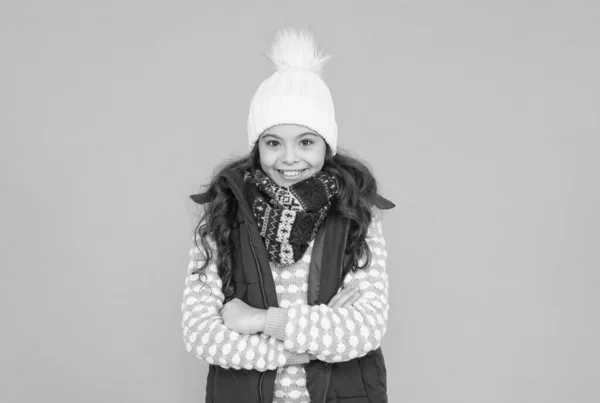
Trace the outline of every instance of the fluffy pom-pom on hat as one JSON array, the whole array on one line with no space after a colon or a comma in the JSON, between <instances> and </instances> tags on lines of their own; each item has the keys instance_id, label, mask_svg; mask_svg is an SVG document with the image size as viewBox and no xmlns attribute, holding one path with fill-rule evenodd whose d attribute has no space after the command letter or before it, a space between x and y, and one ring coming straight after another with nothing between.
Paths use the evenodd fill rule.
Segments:
<instances>
[{"instance_id":1,"label":"fluffy pom-pom on hat","mask_svg":"<svg viewBox=\"0 0 600 403\"><path fill-rule=\"evenodd\" d=\"M337 149L337 127L332 97L328 88L321 76L322 69L330 56L324 56L317 48L312 34L308 31L289 29L278 31L268 56L275 64L277 71L261 83L251 102L247 125L249 144L251 149L263 132L269 128L279 124L295 124L304 126L320 134L330 147L334 156Z\"/></svg>"},{"instance_id":2,"label":"fluffy pom-pom on hat","mask_svg":"<svg viewBox=\"0 0 600 403\"><path fill-rule=\"evenodd\" d=\"M296 31L288 29L279 31L273 44L271 51L268 55L276 66L278 71L300 70L310 71L319 75L325 63L331 56L323 56L316 46L313 35L307 31Z\"/></svg>"}]
</instances>

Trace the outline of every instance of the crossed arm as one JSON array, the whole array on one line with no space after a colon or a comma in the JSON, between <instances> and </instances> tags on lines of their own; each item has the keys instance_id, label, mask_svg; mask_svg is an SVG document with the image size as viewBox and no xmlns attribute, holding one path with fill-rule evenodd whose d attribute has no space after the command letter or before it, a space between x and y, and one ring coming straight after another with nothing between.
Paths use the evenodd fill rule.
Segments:
<instances>
[{"instance_id":1,"label":"crossed arm","mask_svg":"<svg viewBox=\"0 0 600 403\"><path fill-rule=\"evenodd\" d=\"M182 307L184 336L187 349L211 364L216 364L226 368L266 370L288 365L305 363L314 358L329 362L345 361L361 356L379 347L386 328L388 309L388 291L385 244L379 219L375 216L369 228L367 242L372 254L371 265L367 268L349 273L344 280L344 285L327 305L310 306L305 304L282 308L257 309L249 306L239 299L235 299L223 305L224 297L221 290L221 282L214 262L210 262L202 277L188 274ZM204 256L193 247L190 271L202 264Z\"/></svg>"}]
</instances>

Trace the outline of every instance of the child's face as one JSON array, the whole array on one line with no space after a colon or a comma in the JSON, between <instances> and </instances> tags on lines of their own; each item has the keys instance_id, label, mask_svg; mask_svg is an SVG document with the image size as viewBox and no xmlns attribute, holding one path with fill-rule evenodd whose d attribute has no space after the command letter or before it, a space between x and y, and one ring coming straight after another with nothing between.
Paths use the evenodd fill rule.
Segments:
<instances>
[{"instance_id":1,"label":"child's face","mask_svg":"<svg viewBox=\"0 0 600 403\"><path fill-rule=\"evenodd\" d=\"M303 126L292 124L282 124L267 129L261 136L258 141L261 169L279 186L290 186L319 172L324 164L326 149L326 144L322 137L314 131Z\"/></svg>"}]
</instances>

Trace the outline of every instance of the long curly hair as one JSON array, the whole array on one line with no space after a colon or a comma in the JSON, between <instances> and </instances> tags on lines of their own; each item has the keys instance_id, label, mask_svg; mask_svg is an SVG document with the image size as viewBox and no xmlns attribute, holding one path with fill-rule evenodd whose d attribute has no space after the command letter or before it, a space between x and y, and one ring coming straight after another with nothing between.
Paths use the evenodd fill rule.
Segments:
<instances>
[{"instance_id":1,"label":"long curly hair","mask_svg":"<svg viewBox=\"0 0 600 403\"><path fill-rule=\"evenodd\" d=\"M233 260L233 250L230 238L232 230L237 226L237 202L225 179L221 174L230 170L241 174L249 170L260 169L260 158L257 144L249 154L225 164L217 169L205 190L208 200L195 228L195 245L204 252L206 259L203 265L193 270L192 274L201 275L213 257L213 248L216 247L216 262L218 273L222 281L226 303L235 297L234 284L232 280ZM366 241L367 231L372 219L372 210L377 194L377 183L371 171L364 162L339 149L334 157L330 148L327 144L323 170L333 175L338 182L338 193L333 197L330 211L350 220L350 225L345 253L347 257L343 275L369 266L371 261L371 253ZM212 248L209 242L209 237L214 243Z\"/></svg>"}]
</instances>

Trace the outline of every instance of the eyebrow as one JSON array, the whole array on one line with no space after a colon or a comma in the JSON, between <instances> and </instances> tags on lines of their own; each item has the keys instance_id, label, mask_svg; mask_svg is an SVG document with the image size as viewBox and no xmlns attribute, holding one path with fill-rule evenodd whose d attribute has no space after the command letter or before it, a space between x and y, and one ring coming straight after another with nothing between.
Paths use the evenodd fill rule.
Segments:
<instances>
[{"instance_id":1,"label":"eyebrow","mask_svg":"<svg viewBox=\"0 0 600 403\"><path fill-rule=\"evenodd\" d=\"M272 137L277 139L281 139L281 137L275 134L271 133L264 133L262 136L263 138L268 137ZM305 132L295 136L295 138L297 138L305 136L305 135L318 136L318 134L311 132Z\"/></svg>"}]
</instances>

